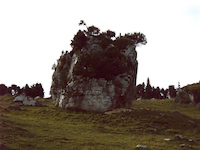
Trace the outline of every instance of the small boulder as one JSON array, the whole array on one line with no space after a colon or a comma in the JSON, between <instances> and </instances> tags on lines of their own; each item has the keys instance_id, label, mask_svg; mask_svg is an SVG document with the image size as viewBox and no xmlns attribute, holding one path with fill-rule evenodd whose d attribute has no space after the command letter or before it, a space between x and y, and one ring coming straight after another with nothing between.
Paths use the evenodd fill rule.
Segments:
<instances>
[{"instance_id":1,"label":"small boulder","mask_svg":"<svg viewBox=\"0 0 200 150\"><path fill-rule=\"evenodd\" d=\"M175 102L178 102L184 104L188 104L192 102L192 100L189 94L183 90L179 90L177 93L177 95L175 99Z\"/></svg>"},{"instance_id":2,"label":"small boulder","mask_svg":"<svg viewBox=\"0 0 200 150\"><path fill-rule=\"evenodd\" d=\"M22 102L26 99L28 98L24 95L20 95L16 97L15 98L13 101L14 102Z\"/></svg>"},{"instance_id":3,"label":"small boulder","mask_svg":"<svg viewBox=\"0 0 200 150\"><path fill-rule=\"evenodd\" d=\"M23 105L28 106L36 106L36 101L31 98L29 98L22 94L23 95L20 95L16 97L15 98L13 101L14 103L11 105L15 106L19 106Z\"/></svg>"},{"instance_id":4,"label":"small boulder","mask_svg":"<svg viewBox=\"0 0 200 150\"><path fill-rule=\"evenodd\" d=\"M186 144L180 144L180 147L186 147Z\"/></svg>"},{"instance_id":5,"label":"small boulder","mask_svg":"<svg viewBox=\"0 0 200 150\"><path fill-rule=\"evenodd\" d=\"M180 134L176 134L175 137L177 140L183 140L184 138L184 136Z\"/></svg>"},{"instance_id":6,"label":"small boulder","mask_svg":"<svg viewBox=\"0 0 200 150\"><path fill-rule=\"evenodd\" d=\"M40 96L36 96L34 99L34 100L38 100L42 98Z\"/></svg>"},{"instance_id":7,"label":"small boulder","mask_svg":"<svg viewBox=\"0 0 200 150\"><path fill-rule=\"evenodd\" d=\"M149 147L148 149L147 145L138 144L138 146L137 144L135 150L149 150Z\"/></svg>"},{"instance_id":8,"label":"small boulder","mask_svg":"<svg viewBox=\"0 0 200 150\"><path fill-rule=\"evenodd\" d=\"M23 105L28 106L36 106L36 101L32 99L26 99L23 101Z\"/></svg>"},{"instance_id":9,"label":"small boulder","mask_svg":"<svg viewBox=\"0 0 200 150\"><path fill-rule=\"evenodd\" d=\"M164 141L170 141L172 139L168 138L165 138Z\"/></svg>"}]
</instances>

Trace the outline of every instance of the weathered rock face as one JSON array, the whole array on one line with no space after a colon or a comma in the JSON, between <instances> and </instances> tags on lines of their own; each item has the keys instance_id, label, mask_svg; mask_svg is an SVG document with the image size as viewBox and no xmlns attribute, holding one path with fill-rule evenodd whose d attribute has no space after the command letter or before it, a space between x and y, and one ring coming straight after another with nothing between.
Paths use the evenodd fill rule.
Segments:
<instances>
[{"instance_id":1,"label":"weathered rock face","mask_svg":"<svg viewBox=\"0 0 200 150\"><path fill-rule=\"evenodd\" d=\"M63 54L58 62L57 66L53 75L53 79L51 89L51 93L52 97L55 101L57 106L67 109L79 109L88 111L103 112L117 108L122 107L130 107L131 101L135 98L135 94L137 71L138 64L137 59L137 54L135 50L136 45L134 42L127 44L124 49L118 49L117 45L109 44L103 48L102 45L102 41L96 36L88 36L87 41L84 46L80 48L78 52L72 52ZM110 54L106 63L101 60L106 58L100 56L104 56L105 49L111 49L111 48L115 49L120 50L119 58L123 58L121 64L124 66L118 69L120 69L124 67L125 69L118 74L117 73L113 76L109 76L109 78L96 74L94 76L94 68L99 71L97 68L104 70L104 66L106 71L106 66L111 64L108 62L115 59L115 58L110 59L111 55ZM95 59L99 54L99 58L94 61L91 68L91 63L87 63L87 61L79 63L84 59L82 58L89 55L94 55ZM103 65L100 64L98 67L94 66L97 62L102 61ZM83 70L82 73L77 73L78 67ZM112 73L112 69L111 72L104 72L104 74ZM115 68L114 67L113 71L117 72ZM114 64L111 68L116 65L112 62L110 62ZM94 59L92 57L87 59ZM100 75L103 71L99 72Z\"/></svg>"}]
</instances>

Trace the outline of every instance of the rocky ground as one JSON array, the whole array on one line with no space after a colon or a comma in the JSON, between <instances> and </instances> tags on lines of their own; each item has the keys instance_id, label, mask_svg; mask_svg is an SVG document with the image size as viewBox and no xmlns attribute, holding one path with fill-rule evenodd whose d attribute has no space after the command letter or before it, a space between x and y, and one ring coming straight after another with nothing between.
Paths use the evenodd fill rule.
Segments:
<instances>
[{"instance_id":1,"label":"rocky ground","mask_svg":"<svg viewBox=\"0 0 200 150\"><path fill-rule=\"evenodd\" d=\"M134 101L131 109L125 110L126 109L117 110L111 113L94 113L70 111L55 107L51 100L40 99L39 101L43 102L46 105L42 107L22 106L17 109L10 107L13 100L13 98L9 96L0 97L0 150L8 149L21 150L37 149L41 150L50 149L57 149L61 150L70 149L94 150L113 149L120 150L127 149L125 150L139 149L164 150L168 149L173 150L177 150L200 149L200 108L198 105L188 104L182 104L174 103L173 100L146 100Z\"/></svg>"}]
</instances>

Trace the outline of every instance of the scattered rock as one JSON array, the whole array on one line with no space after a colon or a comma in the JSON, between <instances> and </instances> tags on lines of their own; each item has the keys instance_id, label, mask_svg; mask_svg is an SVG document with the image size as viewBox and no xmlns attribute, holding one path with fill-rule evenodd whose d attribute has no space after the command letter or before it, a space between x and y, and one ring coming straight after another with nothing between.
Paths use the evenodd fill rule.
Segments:
<instances>
[{"instance_id":1,"label":"scattered rock","mask_svg":"<svg viewBox=\"0 0 200 150\"><path fill-rule=\"evenodd\" d=\"M181 140L185 139L184 138L184 136L180 134L177 134L175 135L176 139Z\"/></svg>"},{"instance_id":2,"label":"scattered rock","mask_svg":"<svg viewBox=\"0 0 200 150\"><path fill-rule=\"evenodd\" d=\"M135 150L148 150L148 149L147 145L138 144L138 146L137 144Z\"/></svg>"},{"instance_id":3,"label":"scattered rock","mask_svg":"<svg viewBox=\"0 0 200 150\"><path fill-rule=\"evenodd\" d=\"M180 147L186 147L186 144L180 144Z\"/></svg>"},{"instance_id":4,"label":"scattered rock","mask_svg":"<svg viewBox=\"0 0 200 150\"><path fill-rule=\"evenodd\" d=\"M13 101L13 103L8 107L12 109L20 110L20 106L24 106L22 105L27 106L40 106L38 107L44 106L42 103L42 102L37 101L30 97L28 97L23 94L20 95L16 97L15 98Z\"/></svg>"},{"instance_id":5,"label":"scattered rock","mask_svg":"<svg viewBox=\"0 0 200 150\"><path fill-rule=\"evenodd\" d=\"M16 106L17 107L22 105L29 106L36 106L36 101L31 98L27 97L26 96L22 94L23 95L20 95L14 98L16 99L13 100L14 104L11 104L15 107Z\"/></svg>"},{"instance_id":6,"label":"scattered rock","mask_svg":"<svg viewBox=\"0 0 200 150\"><path fill-rule=\"evenodd\" d=\"M188 139L189 142L194 142L193 139Z\"/></svg>"},{"instance_id":7,"label":"scattered rock","mask_svg":"<svg viewBox=\"0 0 200 150\"><path fill-rule=\"evenodd\" d=\"M171 141L171 139L169 138L165 138L164 141Z\"/></svg>"},{"instance_id":8,"label":"scattered rock","mask_svg":"<svg viewBox=\"0 0 200 150\"><path fill-rule=\"evenodd\" d=\"M36 96L34 99L34 100L38 100L42 98L40 96Z\"/></svg>"}]
</instances>

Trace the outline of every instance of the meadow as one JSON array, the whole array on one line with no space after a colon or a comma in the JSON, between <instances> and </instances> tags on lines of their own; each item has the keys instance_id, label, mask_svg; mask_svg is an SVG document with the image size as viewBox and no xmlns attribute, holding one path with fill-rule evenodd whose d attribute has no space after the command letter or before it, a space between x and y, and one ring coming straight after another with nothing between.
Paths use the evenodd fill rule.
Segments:
<instances>
[{"instance_id":1,"label":"meadow","mask_svg":"<svg viewBox=\"0 0 200 150\"><path fill-rule=\"evenodd\" d=\"M37 107L23 106L19 108L9 107L13 100L13 96L0 96L0 150L52 150L131 150L135 149L138 144L147 146L151 150L186 150L191 149L200 150L200 106L192 104L185 105L176 103L172 100L147 100L133 101L131 112L124 112L112 114L96 113L78 111L66 110L56 107L51 99L40 99L39 101L46 105L42 107Z\"/></svg>"}]
</instances>

